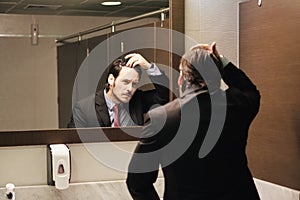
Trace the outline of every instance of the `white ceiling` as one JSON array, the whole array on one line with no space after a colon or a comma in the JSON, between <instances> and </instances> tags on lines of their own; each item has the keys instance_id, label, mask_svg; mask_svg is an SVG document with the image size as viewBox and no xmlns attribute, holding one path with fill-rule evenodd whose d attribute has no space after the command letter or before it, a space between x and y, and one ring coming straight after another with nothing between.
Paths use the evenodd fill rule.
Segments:
<instances>
[{"instance_id":1,"label":"white ceiling","mask_svg":"<svg viewBox=\"0 0 300 200\"><path fill-rule=\"evenodd\" d=\"M19 14L42 15L64 15L87 16L107 16L126 17L130 17L135 16L168 7L169 5L169 0L121 0L123 5L117 6L113 6L109 7L100 5L105 0L0 0L0 14Z\"/></svg>"}]
</instances>

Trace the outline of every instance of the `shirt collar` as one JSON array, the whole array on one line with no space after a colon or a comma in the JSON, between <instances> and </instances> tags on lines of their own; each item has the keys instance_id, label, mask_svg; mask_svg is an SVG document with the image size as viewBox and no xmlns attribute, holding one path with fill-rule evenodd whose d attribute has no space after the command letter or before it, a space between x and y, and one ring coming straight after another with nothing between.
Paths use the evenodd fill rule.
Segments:
<instances>
[{"instance_id":1,"label":"shirt collar","mask_svg":"<svg viewBox=\"0 0 300 200\"><path fill-rule=\"evenodd\" d=\"M107 106L109 110L113 110L113 108L115 105L115 103L110 99L105 90L104 91L104 96L106 103Z\"/></svg>"}]
</instances>

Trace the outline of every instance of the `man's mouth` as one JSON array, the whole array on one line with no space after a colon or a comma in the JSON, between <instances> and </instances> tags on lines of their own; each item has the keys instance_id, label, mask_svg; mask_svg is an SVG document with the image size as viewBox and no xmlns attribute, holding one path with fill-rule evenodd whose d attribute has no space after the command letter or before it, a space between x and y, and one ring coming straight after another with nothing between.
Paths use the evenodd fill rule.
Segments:
<instances>
[{"instance_id":1,"label":"man's mouth","mask_svg":"<svg viewBox=\"0 0 300 200\"><path fill-rule=\"evenodd\" d=\"M128 93L123 95L127 97L130 98L132 95Z\"/></svg>"}]
</instances>

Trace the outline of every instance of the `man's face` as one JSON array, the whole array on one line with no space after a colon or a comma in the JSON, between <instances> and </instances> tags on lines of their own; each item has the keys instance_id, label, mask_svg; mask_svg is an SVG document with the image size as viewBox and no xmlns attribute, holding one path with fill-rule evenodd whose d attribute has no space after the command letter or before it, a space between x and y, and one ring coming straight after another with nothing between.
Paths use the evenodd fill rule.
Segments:
<instances>
[{"instance_id":1,"label":"man's face","mask_svg":"<svg viewBox=\"0 0 300 200\"><path fill-rule=\"evenodd\" d=\"M137 90L139 81L139 75L137 71L132 68L126 67L122 67L118 77L114 79L113 75L109 76L109 83L111 86L110 91L109 89L108 94L113 102L116 103L128 103L131 99L136 90Z\"/></svg>"}]
</instances>

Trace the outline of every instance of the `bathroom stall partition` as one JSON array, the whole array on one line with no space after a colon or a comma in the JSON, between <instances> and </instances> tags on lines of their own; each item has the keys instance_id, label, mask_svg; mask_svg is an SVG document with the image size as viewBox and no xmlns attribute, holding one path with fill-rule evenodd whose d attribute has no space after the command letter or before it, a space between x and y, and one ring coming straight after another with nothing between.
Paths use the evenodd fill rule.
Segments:
<instances>
[{"instance_id":1,"label":"bathroom stall partition","mask_svg":"<svg viewBox=\"0 0 300 200\"><path fill-rule=\"evenodd\" d=\"M300 72L300 58L299 54L300 44L300 4L299 0L280 1L274 0L264 1L261 7L257 7L257 1L249 1L240 4L240 44L240 66L249 76L257 86L261 94L261 103L260 110L250 129L248 147L247 151L249 159L249 164L255 178L263 180L300 191L300 123L300 94L299 90L300 86L299 76Z\"/></svg>"}]
</instances>

